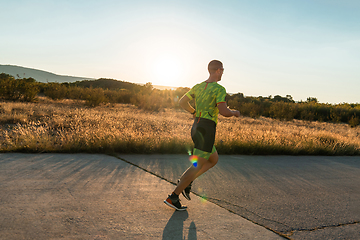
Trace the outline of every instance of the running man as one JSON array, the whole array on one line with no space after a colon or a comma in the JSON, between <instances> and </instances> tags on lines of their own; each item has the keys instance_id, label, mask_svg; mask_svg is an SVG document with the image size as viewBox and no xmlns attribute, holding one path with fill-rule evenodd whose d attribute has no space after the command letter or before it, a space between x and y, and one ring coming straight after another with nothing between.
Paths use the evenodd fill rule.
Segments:
<instances>
[{"instance_id":1,"label":"running man","mask_svg":"<svg viewBox=\"0 0 360 240\"><path fill-rule=\"evenodd\" d=\"M214 146L218 113L226 117L240 116L240 112L236 110L232 110L228 108L225 99L226 95L226 91L224 87L217 83L220 81L224 70L223 65L219 60L213 60L208 64L209 78L205 81L196 85L181 98L179 102L180 106L190 113L195 117L191 132L191 136L194 143L193 157L197 158L197 163L188 168L183 174L178 182L178 185L172 193L164 202L169 206L182 211L187 209L187 207L180 204L179 195L181 192L187 200L191 200L190 197L191 183L202 174L217 164L218 160L218 154ZM193 99L195 99L196 110L188 103Z\"/></svg>"}]
</instances>

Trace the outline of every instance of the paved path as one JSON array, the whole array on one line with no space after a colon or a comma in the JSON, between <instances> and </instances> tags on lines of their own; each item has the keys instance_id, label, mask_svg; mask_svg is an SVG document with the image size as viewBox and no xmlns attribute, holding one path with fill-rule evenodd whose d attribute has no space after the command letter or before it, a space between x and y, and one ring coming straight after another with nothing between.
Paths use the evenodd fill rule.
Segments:
<instances>
[{"instance_id":1,"label":"paved path","mask_svg":"<svg viewBox=\"0 0 360 240\"><path fill-rule=\"evenodd\" d=\"M293 239L360 239L360 157L274 156L226 156L222 155L217 165L194 182L193 190L196 194L207 196L210 201L268 228L286 235ZM174 183L189 165L186 155L123 155L118 156ZM189 213L193 210L193 201L187 203L190 208Z\"/></svg>"},{"instance_id":2,"label":"paved path","mask_svg":"<svg viewBox=\"0 0 360 240\"><path fill-rule=\"evenodd\" d=\"M12 154L0 154L0 239L155 239L252 239L283 239L279 235L247 220L211 202L202 202L200 197L193 197L187 212L176 212L162 203L168 193L172 191L174 187L171 183L117 158L105 155L87 154ZM176 161L171 162L171 156L167 156L164 164L156 168L161 172L171 171L176 168ZM139 163L150 161L157 162L158 157L149 157L139 156ZM180 162L184 162L184 156L174 156ZM176 173L180 173L181 169L177 169Z\"/></svg>"}]
</instances>

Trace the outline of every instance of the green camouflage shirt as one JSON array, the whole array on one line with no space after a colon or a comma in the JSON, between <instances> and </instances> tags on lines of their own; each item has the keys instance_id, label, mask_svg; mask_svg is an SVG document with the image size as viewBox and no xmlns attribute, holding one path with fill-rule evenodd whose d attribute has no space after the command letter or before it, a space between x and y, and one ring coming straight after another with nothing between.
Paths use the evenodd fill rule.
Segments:
<instances>
[{"instance_id":1,"label":"green camouflage shirt","mask_svg":"<svg viewBox=\"0 0 360 240\"><path fill-rule=\"evenodd\" d=\"M217 105L220 103L225 102L226 92L225 88L216 82L211 82L209 83L205 82L197 84L190 90L186 94L191 100L195 98L196 112L196 117L199 117L211 120L217 123L219 110L218 111Z\"/></svg>"}]
</instances>

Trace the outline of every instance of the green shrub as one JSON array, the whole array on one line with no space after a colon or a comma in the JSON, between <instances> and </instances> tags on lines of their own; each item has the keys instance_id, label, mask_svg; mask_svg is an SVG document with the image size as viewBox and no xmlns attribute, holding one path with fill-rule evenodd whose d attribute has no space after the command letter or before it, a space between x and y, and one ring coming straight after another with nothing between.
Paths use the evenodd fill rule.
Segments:
<instances>
[{"instance_id":1,"label":"green shrub","mask_svg":"<svg viewBox=\"0 0 360 240\"><path fill-rule=\"evenodd\" d=\"M47 96L55 100L59 99L63 99L67 97L68 91L68 87L65 85L64 85L57 83L48 83L44 90L45 97L46 96Z\"/></svg>"},{"instance_id":2,"label":"green shrub","mask_svg":"<svg viewBox=\"0 0 360 240\"><path fill-rule=\"evenodd\" d=\"M121 89L119 90L105 90L104 93L106 97L110 103L130 103L131 101L130 99L133 94L132 92L126 89Z\"/></svg>"},{"instance_id":3,"label":"green shrub","mask_svg":"<svg viewBox=\"0 0 360 240\"><path fill-rule=\"evenodd\" d=\"M297 108L295 104L286 102L276 102L272 104L271 104L269 112L270 117L281 120L293 120L297 113Z\"/></svg>"},{"instance_id":4,"label":"green shrub","mask_svg":"<svg viewBox=\"0 0 360 240\"><path fill-rule=\"evenodd\" d=\"M7 100L19 101L23 101L30 102L34 100L36 96L39 92L40 91L38 85L35 80L36 79L30 78L16 79L12 76L7 74L1 73L0 76L0 97L1 97Z\"/></svg>"},{"instance_id":5,"label":"green shrub","mask_svg":"<svg viewBox=\"0 0 360 240\"><path fill-rule=\"evenodd\" d=\"M99 106L101 103L105 103L108 101L106 97L105 98L104 90L100 88L96 88L94 89L90 88L88 89L84 89L85 91L85 98L86 102L84 103L88 106L93 107Z\"/></svg>"},{"instance_id":6,"label":"green shrub","mask_svg":"<svg viewBox=\"0 0 360 240\"><path fill-rule=\"evenodd\" d=\"M163 109L163 100L155 91L150 94L151 95L146 94L142 95L138 95L136 99L135 104L138 108L149 111L159 111L162 107Z\"/></svg>"},{"instance_id":7,"label":"green shrub","mask_svg":"<svg viewBox=\"0 0 360 240\"><path fill-rule=\"evenodd\" d=\"M355 127L359 125L360 123L360 118L355 115L354 116L353 115L349 121L349 125L352 127Z\"/></svg>"}]
</instances>

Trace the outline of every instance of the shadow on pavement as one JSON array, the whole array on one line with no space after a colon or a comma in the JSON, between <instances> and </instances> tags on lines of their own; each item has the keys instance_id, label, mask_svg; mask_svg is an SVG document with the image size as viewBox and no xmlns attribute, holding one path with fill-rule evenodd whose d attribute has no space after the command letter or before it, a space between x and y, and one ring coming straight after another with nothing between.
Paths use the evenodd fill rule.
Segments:
<instances>
[{"instance_id":1,"label":"shadow on pavement","mask_svg":"<svg viewBox=\"0 0 360 240\"><path fill-rule=\"evenodd\" d=\"M162 239L165 240L171 239L178 240L176 239L182 240L184 239L183 235L184 229L184 222L188 217L188 212L186 211L178 212L180 211L174 211L173 215L171 217L165 227L163 233ZM189 228L189 231L187 239L190 240L195 240L197 239L196 226L194 222L192 221Z\"/></svg>"},{"instance_id":2,"label":"shadow on pavement","mask_svg":"<svg viewBox=\"0 0 360 240\"><path fill-rule=\"evenodd\" d=\"M195 223L192 221L190 225L188 237L188 240L196 240L197 238L197 232Z\"/></svg>"}]
</instances>

